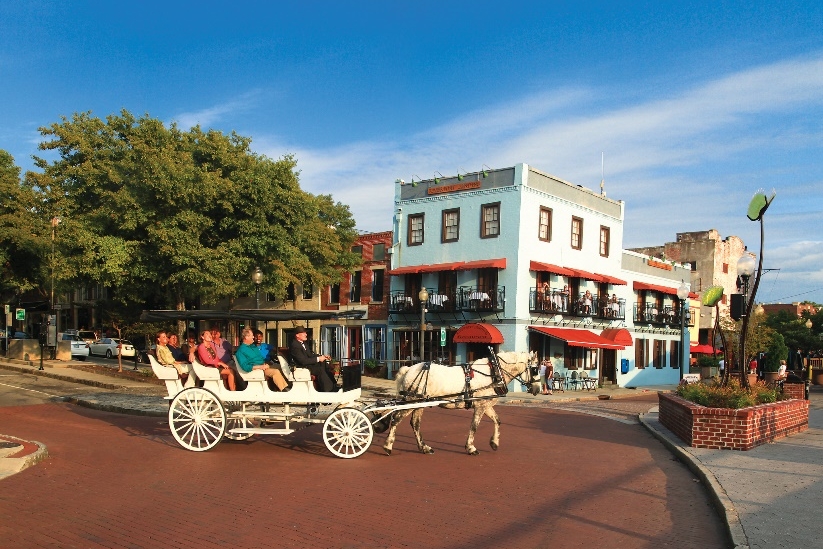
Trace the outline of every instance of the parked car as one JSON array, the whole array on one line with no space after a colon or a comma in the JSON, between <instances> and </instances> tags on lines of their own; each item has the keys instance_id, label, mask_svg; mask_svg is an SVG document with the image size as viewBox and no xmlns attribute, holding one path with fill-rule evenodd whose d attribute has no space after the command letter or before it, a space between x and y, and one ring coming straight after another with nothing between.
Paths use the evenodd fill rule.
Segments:
<instances>
[{"instance_id":1,"label":"parked car","mask_svg":"<svg viewBox=\"0 0 823 549\"><path fill-rule=\"evenodd\" d=\"M89 344L78 335L74 333L61 333L59 339L62 341L69 341L71 345L71 355L72 359L77 359L83 362L90 353Z\"/></svg>"},{"instance_id":2,"label":"parked car","mask_svg":"<svg viewBox=\"0 0 823 549\"><path fill-rule=\"evenodd\" d=\"M141 342L132 344L135 348L138 358L138 362L146 364L150 364L150 361L148 357L149 354L156 356L155 354L156 344L150 344L148 348L145 348L145 342Z\"/></svg>"},{"instance_id":3,"label":"parked car","mask_svg":"<svg viewBox=\"0 0 823 549\"><path fill-rule=\"evenodd\" d=\"M115 338L103 338L94 342L89 345L90 355L101 355L107 358L111 358L119 354L123 357L135 357L135 350L132 344L127 340Z\"/></svg>"},{"instance_id":4,"label":"parked car","mask_svg":"<svg viewBox=\"0 0 823 549\"><path fill-rule=\"evenodd\" d=\"M78 330L77 335L83 340L90 344L97 340L96 336L94 332L89 330Z\"/></svg>"}]
</instances>

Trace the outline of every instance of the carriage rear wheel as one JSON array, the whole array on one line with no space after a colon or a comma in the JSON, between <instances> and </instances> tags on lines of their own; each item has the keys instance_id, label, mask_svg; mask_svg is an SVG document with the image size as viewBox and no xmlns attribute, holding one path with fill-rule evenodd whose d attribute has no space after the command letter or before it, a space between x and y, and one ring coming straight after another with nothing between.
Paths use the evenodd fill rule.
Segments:
<instances>
[{"instance_id":1,"label":"carriage rear wheel","mask_svg":"<svg viewBox=\"0 0 823 549\"><path fill-rule=\"evenodd\" d=\"M225 433L227 421L225 409L219 398L212 392L203 388L194 387L181 391L171 402L168 418L171 431L174 437L184 448L194 451L203 451L211 449L218 444Z\"/></svg>"},{"instance_id":2,"label":"carriage rear wheel","mask_svg":"<svg viewBox=\"0 0 823 549\"><path fill-rule=\"evenodd\" d=\"M340 408L330 413L323 426L323 439L326 446L331 453L338 457L345 458L353 458L362 455L369 447L372 441L374 432L370 421L366 414L356 408Z\"/></svg>"}]
</instances>

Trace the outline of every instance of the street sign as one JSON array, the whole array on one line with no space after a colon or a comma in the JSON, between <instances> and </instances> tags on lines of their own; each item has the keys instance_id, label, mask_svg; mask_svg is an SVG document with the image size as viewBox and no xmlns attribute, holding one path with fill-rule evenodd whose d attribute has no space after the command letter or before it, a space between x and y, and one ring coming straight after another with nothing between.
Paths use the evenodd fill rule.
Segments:
<instances>
[{"instance_id":1,"label":"street sign","mask_svg":"<svg viewBox=\"0 0 823 549\"><path fill-rule=\"evenodd\" d=\"M10 312L10 305L6 304L5 306L4 304L5 311L5 313L7 316Z\"/></svg>"},{"instance_id":2,"label":"street sign","mask_svg":"<svg viewBox=\"0 0 823 549\"><path fill-rule=\"evenodd\" d=\"M25 315L25 309L16 309L16 320L21 321L25 321L26 316Z\"/></svg>"},{"instance_id":3,"label":"street sign","mask_svg":"<svg viewBox=\"0 0 823 549\"><path fill-rule=\"evenodd\" d=\"M442 347L446 345L446 331L445 327L441 327L440 334L440 346Z\"/></svg>"}]
</instances>

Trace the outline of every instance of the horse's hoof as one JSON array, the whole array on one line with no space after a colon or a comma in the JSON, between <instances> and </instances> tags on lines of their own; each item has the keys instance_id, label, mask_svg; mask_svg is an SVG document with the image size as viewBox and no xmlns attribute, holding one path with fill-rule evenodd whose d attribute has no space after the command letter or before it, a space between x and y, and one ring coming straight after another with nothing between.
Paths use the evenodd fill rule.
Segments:
<instances>
[{"instance_id":1,"label":"horse's hoof","mask_svg":"<svg viewBox=\"0 0 823 549\"><path fill-rule=\"evenodd\" d=\"M468 452L468 454L474 456L479 455L479 451L477 449L473 449L473 450Z\"/></svg>"},{"instance_id":2,"label":"horse's hoof","mask_svg":"<svg viewBox=\"0 0 823 549\"><path fill-rule=\"evenodd\" d=\"M498 450L499 446L498 444L494 442L490 442L491 449L495 451Z\"/></svg>"},{"instance_id":3,"label":"horse's hoof","mask_svg":"<svg viewBox=\"0 0 823 549\"><path fill-rule=\"evenodd\" d=\"M433 454L434 452L434 450L430 447L425 447L420 451L425 454Z\"/></svg>"},{"instance_id":4,"label":"horse's hoof","mask_svg":"<svg viewBox=\"0 0 823 549\"><path fill-rule=\"evenodd\" d=\"M391 456L392 450L392 449L387 448L383 448L387 456Z\"/></svg>"}]
</instances>

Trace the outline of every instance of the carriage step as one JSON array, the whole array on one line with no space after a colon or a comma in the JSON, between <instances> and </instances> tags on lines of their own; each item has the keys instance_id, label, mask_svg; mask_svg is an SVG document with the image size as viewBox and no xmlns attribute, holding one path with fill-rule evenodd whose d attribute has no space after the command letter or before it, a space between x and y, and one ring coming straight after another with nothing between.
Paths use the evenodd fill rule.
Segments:
<instances>
[{"instance_id":1,"label":"carriage step","mask_svg":"<svg viewBox=\"0 0 823 549\"><path fill-rule=\"evenodd\" d=\"M271 434L286 435L295 432L295 429L275 428L234 428L228 431L228 432L232 434Z\"/></svg>"}]
</instances>

